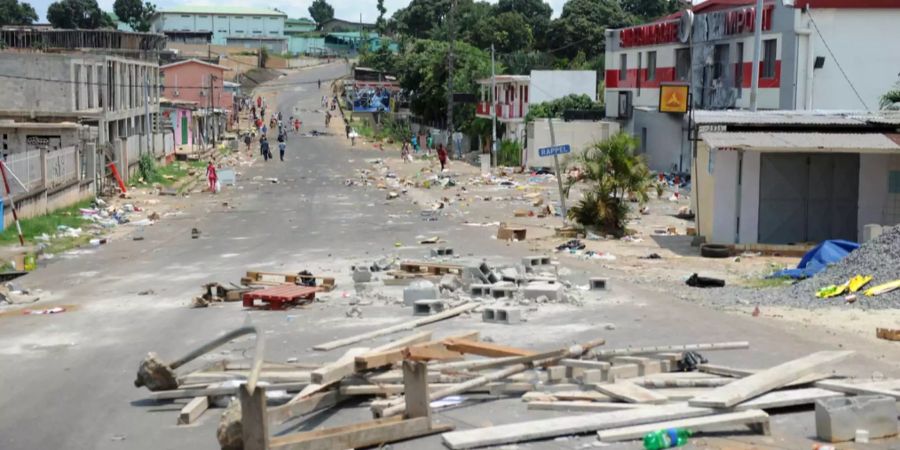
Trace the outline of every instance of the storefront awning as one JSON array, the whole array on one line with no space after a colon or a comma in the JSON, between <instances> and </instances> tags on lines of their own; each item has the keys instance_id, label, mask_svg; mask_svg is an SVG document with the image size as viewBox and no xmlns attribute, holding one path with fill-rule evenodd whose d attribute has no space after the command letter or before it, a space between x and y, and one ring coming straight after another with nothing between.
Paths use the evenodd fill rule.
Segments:
<instances>
[{"instance_id":1,"label":"storefront awning","mask_svg":"<svg viewBox=\"0 0 900 450\"><path fill-rule=\"evenodd\" d=\"M900 138L893 135L889 136L882 133L801 133L779 132L702 132L699 137L710 147L722 150L746 150L762 152L821 153L877 153L900 154Z\"/></svg>"}]
</instances>

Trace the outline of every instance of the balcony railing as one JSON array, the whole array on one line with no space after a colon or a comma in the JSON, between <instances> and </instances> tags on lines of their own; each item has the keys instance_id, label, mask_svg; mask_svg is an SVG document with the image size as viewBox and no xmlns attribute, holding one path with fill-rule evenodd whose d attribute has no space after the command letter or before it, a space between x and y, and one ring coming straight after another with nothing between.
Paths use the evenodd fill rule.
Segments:
<instances>
[{"instance_id":1,"label":"balcony railing","mask_svg":"<svg viewBox=\"0 0 900 450\"><path fill-rule=\"evenodd\" d=\"M497 119L523 119L529 110L527 104L511 103L499 103L495 104ZM479 102L476 106L476 115L480 117L489 118L491 117L491 107L490 102Z\"/></svg>"}]
</instances>

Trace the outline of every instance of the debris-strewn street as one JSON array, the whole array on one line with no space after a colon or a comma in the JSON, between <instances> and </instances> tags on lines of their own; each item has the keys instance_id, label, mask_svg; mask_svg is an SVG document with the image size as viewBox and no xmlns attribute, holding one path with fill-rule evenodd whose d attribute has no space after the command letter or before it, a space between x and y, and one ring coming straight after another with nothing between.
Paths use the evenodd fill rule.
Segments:
<instances>
[{"instance_id":1,"label":"debris-strewn street","mask_svg":"<svg viewBox=\"0 0 900 450\"><path fill-rule=\"evenodd\" d=\"M120 231L107 244L65 253L14 283L15 288L41 291L38 302L0 308L0 449L192 449L290 447L291 442L317 442L321 449L388 444L395 449L469 448L475 446L531 449L636 448L645 434L671 427L714 432L690 439L694 449L806 449L816 443L818 414L832 414L834 440L858 439L862 426L874 441L851 448L893 448L900 445L881 425L861 423L850 432L841 425L841 405L869 393L900 398L898 343L875 337L875 327L899 328L895 293L851 304L840 297L823 309L815 291L858 274L885 277L896 272L898 231L890 230L818 277L790 286L751 286L753 281L777 268L794 266L800 258L749 253L722 258L700 258L685 231L693 222L676 217L688 203L670 186L633 217L631 237L557 235L557 186L554 176L495 172L484 178L476 165L454 160L440 177L436 160L418 157L403 163L395 146L377 147L361 138L351 147L338 114L327 128L321 102L331 87L315 83L345 76L348 65L334 63L293 71L256 89L271 106L302 119L304 135L290 134L284 160L261 161L257 144L233 163L238 180L218 193L198 192L157 207L158 221ZM698 289L684 283L693 273L725 281L725 288ZM857 406L877 414L896 403Z\"/></svg>"}]
</instances>

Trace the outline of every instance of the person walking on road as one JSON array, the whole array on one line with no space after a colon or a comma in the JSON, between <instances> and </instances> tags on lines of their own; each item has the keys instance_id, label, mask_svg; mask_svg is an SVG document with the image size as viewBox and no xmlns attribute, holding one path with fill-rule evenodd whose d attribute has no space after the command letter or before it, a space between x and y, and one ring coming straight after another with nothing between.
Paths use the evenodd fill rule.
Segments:
<instances>
[{"instance_id":1,"label":"person walking on road","mask_svg":"<svg viewBox=\"0 0 900 450\"><path fill-rule=\"evenodd\" d=\"M295 133L299 133L302 123L299 119L300 118L295 118L293 121L294 129Z\"/></svg>"},{"instance_id":2,"label":"person walking on road","mask_svg":"<svg viewBox=\"0 0 900 450\"><path fill-rule=\"evenodd\" d=\"M269 143L266 137L264 136L263 136L260 143L260 149L265 161L267 161L271 158L270 152Z\"/></svg>"},{"instance_id":3,"label":"person walking on road","mask_svg":"<svg viewBox=\"0 0 900 450\"><path fill-rule=\"evenodd\" d=\"M208 179L209 187L210 192L214 193L218 192L217 191L216 187L218 179L216 169L214 164L211 159L208 164L206 174Z\"/></svg>"},{"instance_id":4,"label":"person walking on road","mask_svg":"<svg viewBox=\"0 0 900 450\"><path fill-rule=\"evenodd\" d=\"M441 166L441 171L443 172L446 166L448 158L448 154L446 149L443 144L439 144L438 148L437 153Z\"/></svg>"},{"instance_id":5,"label":"person walking on road","mask_svg":"<svg viewBox=\"0 0 900 450\"><path fill-rule=\"evenodd\" d=\"M330 111L326 111L325 114L325 124L327 128L330 124L331 116L332 118Z\"/></svg>"},{"instance_id":6,"label":"person walking on road","mask_svg":"<svg viewBox=\"0 0 900 450\"><path fill-rule=\"evenodd\" d=\"M286 149L286 143L282 141L283 142L279 142L278 147L279 147L280 161L284 162L284 157Z\"/></svg>"},{"instance_id":7,"label":"person walking on road","mask_svg":"<svg viewBox=\"0 0 900 450\"><path fill-rule=\"evenodd\" d=\"M318 82L318 89L321 90L321 79L319 79Z\"/></svg>"},{"instance_id":8,"label":"person walking on road","mask_svg":"<svg viewBox=\"0 0 900 450\"><path fill-rule=\"evenodd\" d=\"M252 138L250 133L249 132L245 134L244 138L244 142L249 155L251 150L251 146Z\"/></svg>"}]
</instances>

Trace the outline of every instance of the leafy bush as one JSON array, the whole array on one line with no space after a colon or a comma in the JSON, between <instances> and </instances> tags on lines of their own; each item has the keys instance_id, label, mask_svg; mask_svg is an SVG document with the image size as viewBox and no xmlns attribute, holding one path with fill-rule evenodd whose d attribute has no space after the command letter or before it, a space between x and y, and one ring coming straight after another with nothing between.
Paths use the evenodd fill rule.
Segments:
<instances>
[{"instance_id":1,"label":"leafy bush","mask_svg":"<svg viewBox=\"0 0 900 450\"><path fill-rule=\"evenodd\" d=\"M583 94L581 95L571 94L565 97L547 102L538 103L529 107L529 111L526 117L526 122L530 122L537 118L557 118L562 117L564 111L569 110L577 110L581 111L586 110L602 109L603 105L601 103L595 102L588 96Z\"/></svg>"},{"instance_id":2,"label":"leafy bush","mask_svg":"<svg viewBox=\"0 0 900 450\"><path fill-rule=\"evenodd\" d=\"M497 155L497 163L499 166L520 167L522 163L522 146L520 142L511 140L502 140L499 147Z\"/></svg>"},{"instance_id":3,"label":"leafy bush","mask_svg":"<svg viewBox=\"0 0 900 450\"><path fill-rule=\"evenodd\" d=\"M155 159L150 153L141 155L139 160L138 169L139 177L148 182L154 182L158 177L158 173Z\"/></svg>"}]
</instances>

